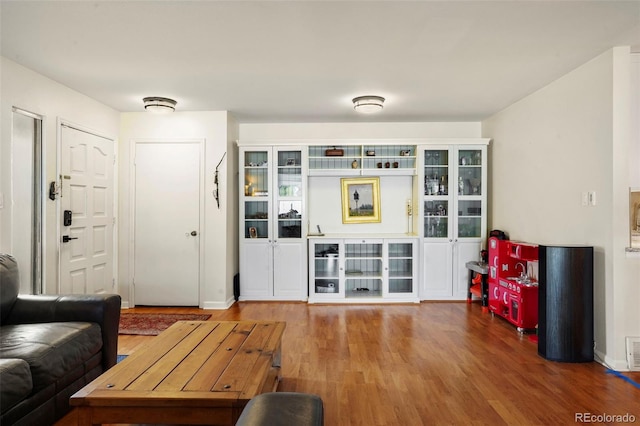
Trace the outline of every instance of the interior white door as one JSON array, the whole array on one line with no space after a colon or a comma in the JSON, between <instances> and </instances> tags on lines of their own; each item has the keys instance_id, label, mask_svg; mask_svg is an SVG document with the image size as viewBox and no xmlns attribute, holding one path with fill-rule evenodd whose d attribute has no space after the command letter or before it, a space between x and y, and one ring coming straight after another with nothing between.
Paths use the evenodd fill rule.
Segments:
<instances>
[{"instance_id":1,"label":"interior white door","mask_svg":"<svg viewBox=\"0 0 640 426\"><path fill-rule=\"evenodd\" d=\"M114 264L113 243L114 211L114 141L80 130L63 125L61 131L61 166L62 184L60 198L61 241L60 246L60 293L94 294L113 291Z\"/></svg>"},{"instance_id":2,"label":"interior white door","mask_svg":"<svg viewBox=\"0 0 640 426\"><path fill-rule=\"evenodd\" d=\"M197 142L137 142L135 146L135 164L134 299L135 305L176 306L199 306L200 225L200 172L201 143Z\"/></svg>"}]
</instances>

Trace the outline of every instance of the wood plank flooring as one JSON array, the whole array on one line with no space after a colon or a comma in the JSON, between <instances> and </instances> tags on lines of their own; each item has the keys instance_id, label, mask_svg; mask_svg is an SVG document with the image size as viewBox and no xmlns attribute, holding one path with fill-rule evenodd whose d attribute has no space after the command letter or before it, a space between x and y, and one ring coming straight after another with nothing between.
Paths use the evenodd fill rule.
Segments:
<instances>
[{"instance_id":1,"label":"wood plank flooring","mask_svg":"<svg viewBox=\"0 0 640 426\"><path fill-rule=\"evenodd\" d=\"M537 345L502 319L482 312L479 303L427 303L404 305L310 305L303 303L241 302L224 311L189 308L134 308L128 312L211 313L211 320L271 320L287 322L282 344L282 381L278 390L314 393L322 397L325 409L325 425L542 425L576 425L576 416L585 413L592 415L632 415L640 423L640 388L608 372L605 367L595 362L574 364L547 361L537 355ZM119 354L131 354L154 337L122 335L119 339ZM628 378L640 383L640 373L624 373ZM614 424L607 421L595 424Z\"/></svg>"}]
</instances>

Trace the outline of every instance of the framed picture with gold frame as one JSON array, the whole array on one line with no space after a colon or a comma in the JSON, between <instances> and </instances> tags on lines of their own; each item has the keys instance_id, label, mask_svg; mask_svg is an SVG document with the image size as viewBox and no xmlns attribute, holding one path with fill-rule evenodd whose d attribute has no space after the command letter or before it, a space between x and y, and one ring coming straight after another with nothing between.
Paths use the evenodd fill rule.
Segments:
<instances>
[{"instance_id":1,"label":"framed picture with gold frame","mask_svg":"<svg viewBox=\"0 0 640 426\"><path fill-rule=\"evenodd\" d=\"M380 190L379 177L368 177L366 178L341 178L341 184L342 206L342 218L343 223L377 223L381 222L380 206Z\"/></svg>"}]
</instances>

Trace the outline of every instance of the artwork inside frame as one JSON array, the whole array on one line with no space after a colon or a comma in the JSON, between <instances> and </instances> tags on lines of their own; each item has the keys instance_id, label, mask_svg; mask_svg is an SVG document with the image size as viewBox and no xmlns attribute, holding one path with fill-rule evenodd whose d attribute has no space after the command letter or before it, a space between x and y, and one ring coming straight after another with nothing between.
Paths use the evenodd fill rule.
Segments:
<instances>
[{"instance_id":1,"label":"artwork inside frame","mask_svg":"<svg viewBox=\"0 0 640 426\"><path fill-rule=\"evenodd\" d=\"M342 220L344 224L353 223L377 223L381 222L380 206L380 190L379 177L369 177L365 178L341 178L342 212Z\"/></svg>"}]
</instances>

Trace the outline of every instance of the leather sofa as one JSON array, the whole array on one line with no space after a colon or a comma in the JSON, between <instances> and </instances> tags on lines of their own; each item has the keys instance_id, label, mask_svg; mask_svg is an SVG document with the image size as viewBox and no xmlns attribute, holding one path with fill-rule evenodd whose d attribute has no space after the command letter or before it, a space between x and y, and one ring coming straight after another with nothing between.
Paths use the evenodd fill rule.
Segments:
<instances>
[{"instance_id":1,"label":"leather sofa","mask_svg":"<svg viewBox=\"0 0 640 426\"><path fill-rule=\"evenodd\" d=\"M0 422L3 426L14 425L51 425L70 411L69 397L116 363L118 331L121 303L119 295L19 295L18 268L14 258L6 254L0 254Z\"/></svg>"},{"instance_id":2,"label":"leather sofa","mask_svg":"<svg viewBox=\"0 0 640 426\"><path fill-rule=\"evenodd\" d=\"M250 400L244 408L235 426L324 426L324 409L322 399L317 395L294 392L268 392L256 396Z\"/></svg>"}]
</instances>

